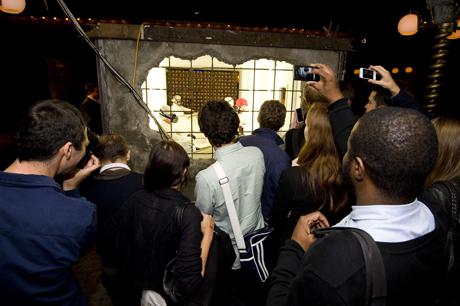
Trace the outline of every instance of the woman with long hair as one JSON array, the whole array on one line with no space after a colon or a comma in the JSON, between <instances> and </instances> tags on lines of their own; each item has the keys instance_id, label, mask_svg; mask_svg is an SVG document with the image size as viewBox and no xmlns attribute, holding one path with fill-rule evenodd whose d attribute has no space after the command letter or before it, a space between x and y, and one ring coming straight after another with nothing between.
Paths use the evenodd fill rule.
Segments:
<instances>
[{"instance_id":1,"label":"woman with long hair","mask_svg":"<svg viewBox=\"0 0 460 306\"><path fill-rule=\"evenodd\" d=\"M460 205L460 119L439 117L432 120L438 139L438 154L437 161L431 173L428 177L425 184L426 190L421 194L420 198L422 202L430 203L436 212L439 219L440 229L446 236L446 248L449 259L449 271L444 293L439 305L459 305L460 301L460 293L457 289L460 285L460 239L459 213ZM456 197L457 209L453 209L453 201ZM452 212L457 213L457 220L454 220Z\"/></svg>"},{"instance_id":2,"label":"woman with long hair","mask_svg":"<svg viewBox=\"0 0 460 306\"><path fill-rule=\"evenodd\" d=\"M347 212L345 208L347 201L347 194L341 173L341 164L334 140L326 104L322 103L314 103L308 111L305 122L306 124L304 132L306 141L299 153L297 160L297 166L288 169L283 172L280 178L271 218L272 224L278 233L281 244L290 237L299 217L308 213L319 210L326 216L332 225L339 221Z\"/></svg>"},{"instance_id":3,"label":"woman with long hair","mask_svg":"<svg viewBox=\"0 0 460 306\"><path fill-rule=\"evenodd\" d=\"M434 126L438 137L438 156L437 161L433 170L427 179L426 184L427 187L438 181L448 181L460 177L460 119L438 117L432 120Z\"/></svg>"},{"instance_id":4,"label":"woman with long hair","mask_svg":"<svg viewBox=\"0 0 460 306\"><path fill-rule=\"evenodd\" d=\"M160 298L158 294L167 301L167 305L173 305L163 288L163 278L165 266L176 256L174 276L177 291L183 296L185 300L196 292L202 282L209 250L213 235L213 220L211 216L202 214L189 199L180 192L181 188L185 181L190 161L188 155L182 147L173 141L161 141L152 148L144 176L144 189L132 195L125 203L117 217L121 218L120 224L119 245L120 255L118 274L124 295L124 305L140 305L142 295L148 290L149 299Z\"/></svg>"}]
</instances>

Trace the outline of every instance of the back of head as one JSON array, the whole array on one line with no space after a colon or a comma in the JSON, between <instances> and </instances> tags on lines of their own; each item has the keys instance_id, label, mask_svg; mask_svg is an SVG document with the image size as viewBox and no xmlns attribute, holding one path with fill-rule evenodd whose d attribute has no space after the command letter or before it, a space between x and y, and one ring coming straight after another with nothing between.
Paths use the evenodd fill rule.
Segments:
<instances>
[{"instance_id":1,"label":"back of head","mask_svg":"<svg viewBox=\"0 0 460 306\"><path fill-rule=\"evenodd\" d=\"M328 101L325 96L322 95L318 90L307 84L305 84L302 91L302 100L301 107L305 113L306 113L313 103L324 103L328 104Z\"/></svg>"},{"instance_id":2,"label":"back of head","mask_svg":"<svg viewBox=\"0 0 460 306\"><path fill-rule=\"evenodd\" d=\"M313 195L315 202L324 205L329 202L329 211L336 211L346 203L346 196L345 187L342 183L341 165L335 144L326 104L322 103L314 103L309 110L306 121L307 136L306 141L299 153L298 160L298 164L306 170L306 176L304 180L308 185L309 192Z\"/></svg>"},{"instance_id":3,"label":"back of head","mask_svg":"<svg viewBox=\"0 0 460 306\"><path fill-rule=\"evenodd\" d=\"M258 117L259 122L261 127L266 128L272 129L273 131L277 131L284 125L286 114L286 107L277 100L268 100L263 103L260 109Z\"/></svg>"},{"instance_id":4,"label":"back of head","mask_svg":"<svg viewBox=\"0 0 460 306\"><path fill-rule=\"evenodd\" d=\"M380 107L388 105L390 101L390 92L386 89L380 86L373 86L371 92L373 92L375 93L373 98L376 103L376 107Z\"/></svg>"},{"instance_id":5,"label":"back of head","mask_svg":"<svg viewBox=\"0 0 460 306\"><path fill-rule=\"evenodd\" d=\"M344 81L339 81L339 87L345 98L348 99L353 100L355 96L355 90L351 83L347 81L343 80Z\"/></svg>"},{"instance_id":6,"label":"back of head","mask_svg":"<svg viewBox=\"0 0 460 306\"><path fill-rule=\"evenodd\" d=\"M451 180L452 178L460 176L460 120L453 118L442 118L441 117L433 119L433 123L438 137L438 156L436 164L427 181L426 187L437 181Z\"/></svg>"},{"instance_id":7,"label":"back of head","mask_svg":"<svg viewBox=\"0 0 460 306\"><path fill-rule=\"evenodd\" d=\"M99 137L99 143L94 147L93 152L95 156L99 158L103 162L114 162L119 159L123 159L126 158L129 150L128 145L125 138L121 135L117 134L104 134Z\"/></svg>"},{"instance_id":8,"label":"back of head","mask_svg":"<svg viewBox=\"0 0 460 306\"><path fill-rule=\"evenodd\" d=\"M176 142L163 140L154 145L151 151L144 175L144 188L149 191L152 191L171 187L182 184L185 178L184 171L190 166L190 160L184 148Z\"/></svg>"},{"instance_id":9,"label":"back of head","mask_svg":"<svg viewBox=\"0 0 460 306\"><path fill-rule=\"evenodd\" d=\"M208 139L213 146L218 147L232 142L238 133L239 121L239 117L232 107L225 101L208 101L201 109L198 116L198 122L200 129Z\"/></svg>"},{"instance_id":10,"label":"back of head","mask_svg":"<svg viewBox=\"0 0 460 306\"><path fill-rule=\"evenodd\" d=\"M71 142L77 150L81 150L85 136L86 127L82 116L79 110L69 103L58 100L46 100L35 104L30 108L26 116L22 121L16 136L17 152L17 156L20 161L45 161L51 159L65 143Z\"/></svg>"},{"instance_id":11,"label":"back of head","mask_svg":"<svg viewBox=\"0 0 460 306\"><path fill-rule=\"evenodd\" d=\"M377 109L362 116L351 133L348 150L344 164L356 157L360 157L365 165L366 173L375 186L379 189L383 196L407 203L415 198L421 191L426 178L435 164L437 155L437 138L433 125L425 116L418 112L410 109L394 107L387 107Z\"/></svg>"}]
</instances>

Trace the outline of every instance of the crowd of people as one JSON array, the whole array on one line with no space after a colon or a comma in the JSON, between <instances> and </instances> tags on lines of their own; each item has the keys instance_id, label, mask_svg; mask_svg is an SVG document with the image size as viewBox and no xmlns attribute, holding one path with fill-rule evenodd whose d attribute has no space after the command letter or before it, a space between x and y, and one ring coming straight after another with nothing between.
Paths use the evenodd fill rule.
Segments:
<instances>
[{"instance_id":1,"label":"crowd of people","mask_svg":"<svg viewBox=\"0 0 460 306\"><path fill-rule=\"evenodd\" d=\"M305 120L281 138L278 134L286 119L286 107L277 100L264 101L258 116L260 128L245 136L239 135L239 117L227 101L208 101L198 114L198 125L214 149L214 158L225 173L225 180L220 179L214 164L195 175L195 202L180 192L188 179L189 157L183 147L171 140L163 140L153 145L144 174L136 173L128 166L131 155L126 138L117 134L100 134L87 155L89 119L67 102L52 100L35 103L24 119L16 137L17 159L0 174L0 292L3 305L88 305L70 268L95 245L102 267L101 281L114 306L149 305L277 305L459 305L460 281L457 202L460 195L460 120L446 117L432 118L394 79L383 66L370 66L381 78L368 81L373 86L364 116L357 118L351 109L349 97L345 97L335 73L328 65L312 64L320 80L305 82L304 97ZM239 223L243 236L268 226L274 229L268 237L272 245L264 254L275 263L266 282L254 283L243 274L234 226ZM367 259L355 237L341 228L357 228L369 234L381 255L385 294L377 296L367 292L372 289ZM221 186L228 182L237 220L228 211L228 197ZM334 232L319 236L318 228L337 228Z\"/></svg>"}]
</instances>

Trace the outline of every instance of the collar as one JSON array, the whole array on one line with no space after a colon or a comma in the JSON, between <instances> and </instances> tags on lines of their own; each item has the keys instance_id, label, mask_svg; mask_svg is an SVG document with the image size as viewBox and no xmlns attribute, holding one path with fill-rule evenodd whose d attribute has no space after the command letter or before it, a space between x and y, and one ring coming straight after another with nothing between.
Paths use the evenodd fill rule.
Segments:
<instances>
[{"instance_id":1,"label":"collar","mask_svg":"<svg viewBox=\"0 0 460 306\"><path fill-rule=\"evenodd\" d=\"M277 144L275 145L280 145L284 143L284 142L280 136L273 130L269 128L265 128L261 127L253 131L252 135L257 135L272 140Z\"/></svg>"},{"instance_id":2,"label":"collar","mask_svg":"<svg viewBox=\"0 0 460 306\"><path fill-rule=\"evenodd\" d=\"M375 241L395 243L411 240L432 232L436 228L434 216L426 205L416 199L412 203L397 205L366 205L352 206L352 212L334 226L354 227L364 230L370 234Z\"/></svg>"},{"instance_id":3,"label":"collar","mask_svg":"<svg viewBox=\"0 0 460 306\"><path fill-rule=\"evenodd\" d=\"M107 170L117 168L123 168L129 170L131 170L129 166L123 163L109 163L111 164L107 164L101 167L99 173L102 173Z\"/></svg>"},{"instance_id":4,"label":"collar","mask_svg":"<svg viewBox=\"0 0 460 306\"><path fill-rule=\"evenodd\" d=\"M214 153L215 160L219 160L223 158L226 155L230 154L230 153L238 151L243 148L242 144L238 141L238 142L231 144L223 146L225 147L220 147L215 149L215 155Z\"/></svg>"}]
</instances>

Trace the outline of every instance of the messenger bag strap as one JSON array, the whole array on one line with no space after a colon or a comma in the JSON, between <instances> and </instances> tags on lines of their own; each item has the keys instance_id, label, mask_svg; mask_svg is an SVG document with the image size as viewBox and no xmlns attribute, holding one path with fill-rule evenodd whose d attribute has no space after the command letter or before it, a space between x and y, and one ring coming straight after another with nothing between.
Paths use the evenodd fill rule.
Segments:
<instances>
[{"instance_id":1,"label":"messenger bag strap","mask_svg":"<svg viewBox=\"0 0 460 306\"><path fill-rule=\"evenodd\" d=\"M229 181L228 177L226 176L225 172L220 163L217 160L212 166L216 173L219 181L219 183L222 189L226 206L230 220L231 225L234 235L238 249L242 250L246 249L246 247L236 210L230 188Z\"/></svg>"},{"instance_id":2,"label":"messenger bag strap","mask_svg":"<svg viewBox=\"0 0 460 306\"><path fill-rule=\"evenodd\" d=\"M359 243L361 248L364 260L366 273L366 291L365 295L366 301L365 305L376 306L384 306L385 304L387 290L386 285L386 279L383 261L380 251L376 243L368 233L360 229L345 227L334 227L330 228L319 229L315 230L315 235L321 236L328 233L339 231L350 231Z\"/></svg>"}]
</instances>

